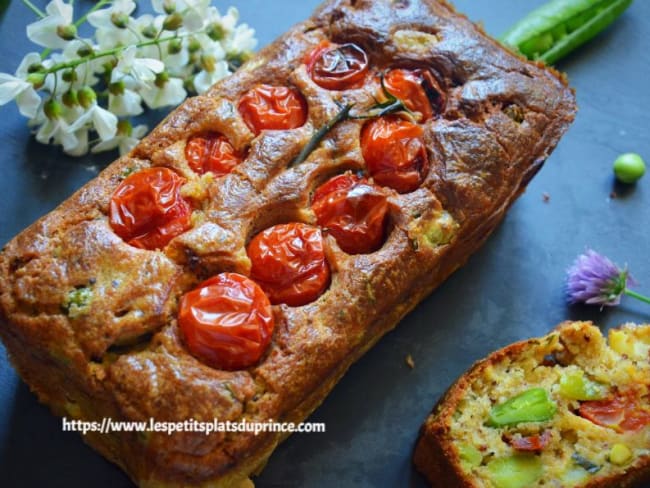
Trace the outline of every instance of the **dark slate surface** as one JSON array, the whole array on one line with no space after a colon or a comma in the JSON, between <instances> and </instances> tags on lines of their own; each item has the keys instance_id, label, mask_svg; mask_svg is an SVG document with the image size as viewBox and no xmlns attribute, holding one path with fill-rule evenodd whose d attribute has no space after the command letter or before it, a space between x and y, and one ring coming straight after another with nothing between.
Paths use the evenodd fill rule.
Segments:
<instances>
[{"instance_id":1,"label":"dark slate surface","mask_svg":"<svg viewBox=\"0 0 650 488\"><path fill-rule=\"evenodd\" d=\"M565 306L563 295L564 270L588 245L629 266L645 291L650 293L650 261L648 257L650 218L650 176L633 188L616 187L610 167L617 154L635 150L650 160L650 95L647 88L650 77L650 54L646 47L650 32L650 2L637 1L619 22L592 43L560 64L576 89L581 113L551 158L486 246L350 370L310 420L327 423L327 433L294 435L278 449L257 481L258 487L425 487L423 480L412 470L410 458L419 426L439 396L472 362L513 341L544 333L564 319L593 319L605 328L629 321L650 321L650 308L626 299L620 308L602 312L593 308ZM128 477L81 442L78 434L61 432L61 422L40 405L10 367L0 345L0 485L8 487L131 487ZM114 157L106 155L73 160L35 142L13 104L0 109L0 132L3 136L0 184L0 245L54 207L92 177ZM246 21L257 29L260 46L269 42L293 24L309 15L318 0L232 0ZM483 22L487 31L497 35L542 1L494 0L487 2L456 0L456 6L474 20ZM31 46L23 33L30 12L16 0L0 18L0 71L11 73ZM403 359L411 353L417 367L410 371ZM545 192L551 197L547 204L542 200ZM609 198L614 189L619 198Z\"/></svg>"}]
</instances>

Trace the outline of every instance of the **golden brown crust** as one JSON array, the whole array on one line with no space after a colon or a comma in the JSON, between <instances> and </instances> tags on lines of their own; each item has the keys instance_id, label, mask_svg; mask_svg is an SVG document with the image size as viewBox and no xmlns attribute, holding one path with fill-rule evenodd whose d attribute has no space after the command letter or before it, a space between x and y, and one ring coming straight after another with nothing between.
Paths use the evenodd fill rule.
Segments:
<instances>
[{"instance_id":1,"label":"golden brown crust","mask_svg":"<svg viewBox=\"0 0 650 488\"><path fill-rule=\"evenodd\" d=\"M545 345L554 334L548 336L517 342L494 352L484 359L478 361L451 386L437 403L423 424L413 457L414 464L419 472L423 474L433 487L443 487L456 486L466 488L488 488L493 485L482 481L474 474L463 469L454 442L452 427L453 419L461 403L473 389L477 382L482 382L487 370L491 370L495 365L520 361L523 354L531 354L542 357L546 354ZM571 486L582 488L641 487L642 483L650 481L650 454L646 453L634 462L606 476L593 476L591 480ZM574 337L585 339L600 337L600 332L589 322L565 322L556 329L567 338ZM546 481L557 484L552 486L564 486L558 479L552 479ZM583 353L567 347L566 354ZM650 326L645 326L648 330L647 336L650 337Z\"/></svg>"},{"instance_id":2,"label":"golden brown crust","mask_svg":"<svg viewBox=\"0 0 650 488\"><path fill-rule=\"evenodd\" d=\"M445 3L428 0L330 0L310 19L296 26L205 95L188 100L165 119L130 155L120 159L50 214L39 220L9 243L0 256L0 332L16 368L40 398L58 413L79 418L182 420L302 420L318 405L350 365L472 254L482 244L553 149L574 116L575 100L563 77L506 52ZM206 276L229 270L247 274L250 266L244 247L251 235L267 226L292 220L314 222L309 203L310 191L325 179L344 170L364 168L359 146L360 121L346 121L335 128L306 162L294 168L286 168L313 133L338 111L337 102L353 102L360 107L371 105L376 86L341 92L327 92L310 81L301 59L324 38L358 43L370 53L372 66L428 66L437 74L449 100L442 115L424 124L425 136L433 167L421 188L405 196L389 191L391 227L386 244L374 254L350 256L342 252L331 237L326 244L333 277L329 290L316 301L300 308L275 306L276 328L270 348L259 364L247 370L230 372L212 369L188 354L174 321L178 297ZM277 434L218 434L179 434L132 434L90 435L85 440L123 468L141 486L235 486L265 461L281 437ZM163 251L145 251L128 246L112 232L106 218L109 197L127 172L154 165L170 166L188 178L187 194L199 204L191 230L173 240ZM255 138L235 109L240 95L258 83L285 84L288 80L308 99L309 119L305 126L291 131L268 131ZM247 159L229 175L215 180L194 175L183 158L186 138L208 130L222 132L240 150L249 148ZM70 291L85 286L94 290L92 304L73 317L61 307Z\"/></svg>"}]
</instances>

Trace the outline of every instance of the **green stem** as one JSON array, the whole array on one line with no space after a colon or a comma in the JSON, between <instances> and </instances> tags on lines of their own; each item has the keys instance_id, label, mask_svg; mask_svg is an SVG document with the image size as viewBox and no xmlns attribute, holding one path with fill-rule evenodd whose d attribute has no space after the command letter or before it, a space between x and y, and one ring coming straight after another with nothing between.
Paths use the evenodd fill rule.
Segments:
<instances>
[{"instance_id":1,"label":"green stem","mask_svg":"<svg viewBox=\"0 0 650 488\"><path fill-rule=\"evenodd\" d=\"M23 4L24 4L41 19L46 17L46 14L37 7L29 0L22 0Z\"/></svg>"},{"instance_id":2,"label":"green stem","mask_svg":"<svg viewBox=\"0 0 650 488\"><path fill-rule=\"evenodd\" d=\"M47 74L51 74L61 70L73 68L90 61L103 57L116 55L126 47L124 45L107 50L98 52L82 58L60 63L54 65L46 71ZM138 43L134 45L137 48L164 43L169 41L178 37L186 37L191 34L186 34L179 36L176 35L163 38L155 39Z\"/></svg>"},{"instance_id":3,"label":"green stem","mask_svg":"<svg viewBox=\"0 0 650 488\"><path fill-rule=\"evenodd\" d=\"M288 166L291 167L298 165L305 161L311 153L320 143L325 136L340 122L349 118L353 104L347 104L341 108L341 110L312 136L309 142L303 148L298 155Z\"/></svg>"},{"instance_id":4,"label":"green stem","mask_svg":"<svg viewBox=\"0 0 650 488\"><path fill-rule=\"evenodd\" d=\"M643 302L650 304L650 297L647 297L631 290L626 288L624 291L625 294L637 299Z\"/></svg>"}]
</instances>

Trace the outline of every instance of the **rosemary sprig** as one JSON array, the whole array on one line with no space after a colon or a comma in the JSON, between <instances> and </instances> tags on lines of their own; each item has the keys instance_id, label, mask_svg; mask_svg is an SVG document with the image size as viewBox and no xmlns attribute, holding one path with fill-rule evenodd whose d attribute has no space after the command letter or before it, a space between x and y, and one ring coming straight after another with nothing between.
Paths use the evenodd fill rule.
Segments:
<instances>
[{"instance_id":1,"label":"rosemary sprig","mask_svg":"<svg viewBox=\"0 0 650 488\"><path fill-rule=\"evenodd\" d=\"M406 107L404 102L389 91L385 85L384 76L380 75L380 82L384 97L386 98L386 102L381 102L375 99L375 104L364 114L351 117L357 119L367 119L381 117L387 115L399 113L405 115L414 122L417 122L421 117Z\"/></svg>"},{"instance_id":2,"label":"rosemary sprig","mask_svg":"<svg viewBox=\"0 0 650 488\"><path fill-rule=\"evenodd\" d=\"M339 105L340 111L332 118L325 123L310 139L300 152L297 157L290 162L289 168L293 167L304 162L326 136L336 125L345 120L361 120L381 117L386 115L399 113L404 115L416 123L422 117L417 113L413 112L406 107L405 103L390 92L385 85L383 74L380 79L380 81L383 93L387 101L381 102L375 99L375 103L366 113L354 115L350 112L354 104Z\"/></svg>"},{"instance_id":3,"label":"rosemary sprig","mask_svg":"<svg viewBox=\"0 0 650 488\"><path fill-rule=\"evenodd\" d=\"M320 143L327 134L339 123L350 118L350 112L354 104L347 104L341 107L339 112L329 120L315 133L313 135L309 141L303 148L295 159L290 162L289 167L292 167L302 163L308 158L311 153Z\"/></svg>"}]
</instances>

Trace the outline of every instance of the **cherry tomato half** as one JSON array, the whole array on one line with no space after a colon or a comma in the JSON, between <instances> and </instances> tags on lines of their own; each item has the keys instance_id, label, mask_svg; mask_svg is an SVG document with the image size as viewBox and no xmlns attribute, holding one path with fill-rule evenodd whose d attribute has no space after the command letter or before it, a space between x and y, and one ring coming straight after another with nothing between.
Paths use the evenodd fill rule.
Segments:
<instances>
[{"instance_id":1,"label":"cherry tomato half","mask_svg":"<svg viewBox=\"0 0 650 488\"><path fill-rule=\"evenodd\" d=\"M650 425L650 405L642 405L641 400L630 395L618 395L610 399L594 401L589 401L581 403L579 410L580 415L585 418L598 425L614 429L618 431L638 431L646 426Z\"/></svg>"},{"instance_id":2,"label":"cherry tomato half","mask_svg":"<svg viewBox=\"0 0 650 488\"><path fill-rule=\"evenodd\" d=\"M551 432L547 430L541 434L518 437L511 437L506 440L515 450L525 452L540 452L548 445L551 439Z\"/></svg>"},{"instance_id":3,"label":"cherry tomato half","mask_svg":"<svg viewBox=\"0 0 650 488\"><path fill-rule=\"evenodd\" d=\"M144 249L156 249L164 247L170 240L189 229L191 225L190 219L192 210L190 204L180 195L180 189L186 180L170 169L162 167L155 167L142 170L128 176L117 188L111 197L109 211L109 222L114 232L132 246Z\"/></svg>"},{"instance_id":4,"label":"cherry tomato half","mask_svg":"<svg viewBox=\"0 0 650 488\"><path fill-rule=\"evenodd\" d=\"M363 156L369 172L376 183L392 188L401 193L406 193L415 190L423 181L429 169L428 157L423 138L423 129L415 124L395 116L388 116L372 120L363 127L361 134L361 147Z\"/></svg>"},{"instance_id":5,"label":"cherry tomato half","mask_svg":"<svg viewBox=\"0 0 650 488\"><path fill-rule=\"evenodd\" d=\"M230 370L247 368L257 363L269 345L274 327L274 320L270 302L262 290L255 282L244 276L234 273L222 273L205 281L193 290L186 293L180 301L178 321L186 344L191 353L213 367Z\"/></svg>"},{"instance_id":6,"label":"cherry tomato half","mask_svg":"<svg viewBox=\"0 0 650 488\"><path fill-rule=\"evenodd\" d=\"M429 70L423 69L408 70L406 69L393 69L386 74L384 78L384 86L393 96L403 101L407 108L412 111L422 114L422 122L426 121L442 110L443 103L442 92L437 82L432 74Z\"/></svg>"},{"instance_id":7,"label":"cherry tomato half","mask_svg":"<svg viewBox=\"0 0 650 488\"><path fill-rule=\"evenodd\" d=\"M270 227L254 237L249 244L247 250L251 263L251 278L260 284L273 304L285 303L291 306L300 306L315 300L329 286L330 272L324 253L322 234L319 228L300 223L290 223Z\"/></svg>"},{"instance_id":8,"label":"cherry tomato half","mask_svg":"<svg viewBox=\"0 0 650 488\"><path fill-rule=\"evenodd\" d=\"M307 121L307 104L301 93L295 89L283 86L260 85L245 93L240 100L238 108L245 122L252 132L257 135L264 130L285 130L300 127Z\"/></svg>"},{"instance_id":9,"label":"cherry tomato half","mask_svg":"<svg viewBox=\"0 0 650 488\"><path fill-rule=\"evenodd\" d=\"M365 51L355 44L351 43L340 45L334 44L324 40L312 51L307 60L307 70L313 81L323 88L330 90L342 90L359 87L363 82L368 72L368 59Z\"/></svg>"},{"instance_id":10,"label":"cherry tomato half","mask_svg":"<svg viewBox=\"0 0 650 488\"><path fill-rule=\"evenodd\" d=\"M347 173L332 178L318 188L314 194L312 202L312 209L316 215L318 224L329 231L334 237L342 250L350 254L370 253L376 251L383 243L387 221L388 209L387 197L380 188L353 174Z\"/></svg>"},{"instance_id":11,"label":"cherry tomato half","mask_svg":"<svg viewBox=\"0 0 650 488\"><path fill-rule=\"evenodd\" d=\"M199 174L204 174L210 171L217 177L230 173L242 160L241 156L237 152L225 136L215 133L204 134L206 135L193 136L187 142L185 150L185 156L188 163L192 170Z\"/></svg>"}]
</instances>

